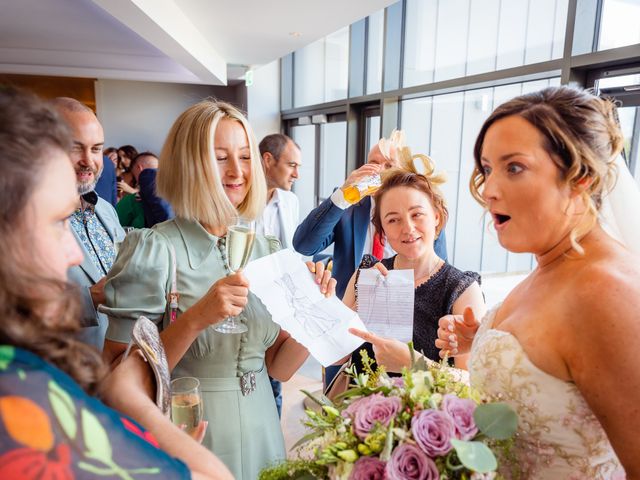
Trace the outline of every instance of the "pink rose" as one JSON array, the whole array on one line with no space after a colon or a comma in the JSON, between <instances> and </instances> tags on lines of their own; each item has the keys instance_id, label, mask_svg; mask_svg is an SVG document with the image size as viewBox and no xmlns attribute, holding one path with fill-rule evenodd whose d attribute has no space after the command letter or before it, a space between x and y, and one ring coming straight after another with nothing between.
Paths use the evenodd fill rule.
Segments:
<instances>
[{"instance_id":1,"label":"pink rose","mask_svg":"<svg viewBox=\"0 0 640 480\"><path fill-rule=\"evenodd\" d=\"M386 480L385 468L386 463L374 457L361 457L355 462L354 467L349 477L349 480Z\"/></svg>"},{"instance_id":2,"label":"pink rose","mask_svg":"<svg viewBox=\"0 0 640 480\"><path fill-rule=\"evenodd\" d=\"M472 399L462 399L453 394L448 394L444 396L441 406L441 409L448 414L451 418L455 427L457 438L466 441L473 439L477 433L478 429L475 423L473 415L477 404Z\"/></svg>"},{"instance_id":3,"label":"pink rose","mask_svg":"<svg viewBox=\"0 0 640 480\"><path fill-rule=\"evenodd\" d=\"M455 437L455 427L452 419L445 412L430 409L421 411L413 417L411 425L411 431L416 442L420 447L428 456L433 457L441 456L447 454L452 448L450 440Z\"/></svg>"},{"instance_id":4,"label":"pink rose","mask_svg":"<svg viewBox=\"0 0 640 480\"><path fill-rule=\"evenodd\" d=\"M386 472L388 480L439 480L440 476L436 465L434 461L415 445L406 443L399 446L394 450L386 467Z\"/></svg>"},{"instance_id":5,"label":"pink rose","mask_svg":"<svg viewBox=\"0 0 640 480\"><path fill-rule=\"evenodd\" d=\"M343 415L351 416L353 419L354 432L360 439L364 439L371 431L377 422L386 427L401 409L401 400L397 397L386 397L382 394L378 393L355 401L351 404L343 411Z\"/></svg>"}]
</instances>

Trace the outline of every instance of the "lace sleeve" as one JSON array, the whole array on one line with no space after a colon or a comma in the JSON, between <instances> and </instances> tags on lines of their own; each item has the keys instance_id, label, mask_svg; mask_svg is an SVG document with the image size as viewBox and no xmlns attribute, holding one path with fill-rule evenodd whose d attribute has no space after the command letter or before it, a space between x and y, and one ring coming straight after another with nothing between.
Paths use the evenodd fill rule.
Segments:
<instances>
[{"instance_id":1,"label":"lace sleeve","mask_svg":"<svg viewBox=\"0 0 640 480\"><path fill-rule=\"evenodd\" d=\"M372 267L380 261L377 258L369 254L365 254L362 258L361 262L356 271L354 290L355 295L356 305L357 307L358 295L358 282L361 269L367 269Z\"/></svg>"}]
</instances>

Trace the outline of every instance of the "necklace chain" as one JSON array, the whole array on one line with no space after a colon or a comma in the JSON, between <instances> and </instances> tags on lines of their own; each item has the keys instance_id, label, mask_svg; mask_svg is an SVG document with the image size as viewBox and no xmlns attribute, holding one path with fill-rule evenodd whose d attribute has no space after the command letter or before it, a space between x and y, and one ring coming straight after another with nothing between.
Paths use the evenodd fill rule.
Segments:
<instances>
[{"instance_id":1,"label":"necklace chain","mask_svg":"<svg viewBox=\"0 0 640 480\"><path fill-rule=\"evenodd\" d=\"M425 280L425 281L432 277L432 276L437 270L440 265L441 265L442 261L438 256L437 259L435 263L428 272L427 274L419 277L414 277L416 282L416 283L420 280Z\"/></svg>"}]
</instances>

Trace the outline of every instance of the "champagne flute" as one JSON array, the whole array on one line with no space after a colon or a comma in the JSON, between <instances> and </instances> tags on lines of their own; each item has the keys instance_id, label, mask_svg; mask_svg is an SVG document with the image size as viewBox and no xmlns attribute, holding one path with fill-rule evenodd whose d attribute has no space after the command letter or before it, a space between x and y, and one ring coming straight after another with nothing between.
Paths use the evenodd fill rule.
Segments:
<instances>
[{"instance_id":1,"label":"champagne flute","mask_svg":"<svg viewBox=\"0 0 640 480\"><path fill-rule=\"evenodd\" d=\"M234 273L245 267L251 255L252 250L255 237L255 221L239 217L235 217L234 222L228 229L226 243L226 260L229 270ZM247 326L236 321L235 317L229 317L215 327L215 330L221 333L242 333L248 330Z\"/></svg>"},{"instance_id":2,"label":"champagne flute","mask_svg":"<svg viewBox=\"0 0 640 480\"><path fill-rule=\"evenodd\" d=\"M196 429L202 420L203 414L202 398L199 387L200 383L198 379L193 377L182 377L174 379L171 383L171 414L172 422L176 425L184 428L185 432L191 435Z\"/></svg>"}]
</instances>

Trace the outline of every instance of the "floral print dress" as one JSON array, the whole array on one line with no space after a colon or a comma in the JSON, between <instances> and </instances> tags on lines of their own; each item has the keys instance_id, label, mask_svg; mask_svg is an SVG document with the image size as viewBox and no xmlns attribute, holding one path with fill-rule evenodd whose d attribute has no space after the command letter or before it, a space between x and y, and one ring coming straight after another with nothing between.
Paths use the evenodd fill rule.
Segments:
<instances>
[{"instance_id":1,"label":"floral print dress","mask_svg":"<svg viewBox=\"0 0 640 480\"><path fill-rule=\"evenodd\" d=\"M531 362L515 336L507 332L492 328L498 305L486 315L473 343L469 365L471 384L486 396L488 401L500 401L508 403L519 415L519 424L510 458L503 458L501 462L501 472L506 478L521 479L565 479L570 480L587 479L625 479L624 471L615 454L601 425L574 383L561 380L541 370Z\"/></svg>"},{"instance_id":2,"label":"floral print dress","mask_svg":"<svg viewBox=\"0 0 640 480\"><path fill-rule=\"evenodd\" d=\"M0 345L0 479L29 480L120 479L124 480L153 479L191 479L190 472L182 462L169 456L158 448L155 439L130 419L107 407L97 399L86 394L75 381L63 372L32 353L12 346Z\"/></svg>"}]
</instances>

